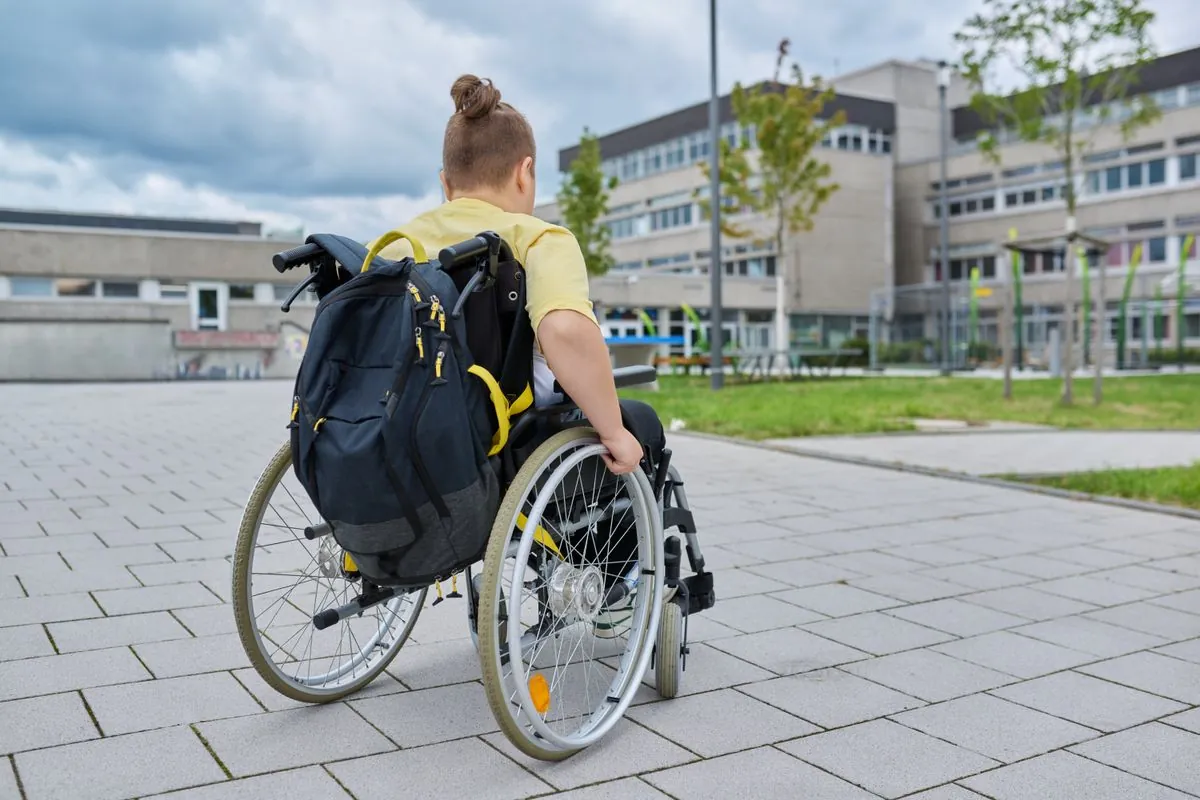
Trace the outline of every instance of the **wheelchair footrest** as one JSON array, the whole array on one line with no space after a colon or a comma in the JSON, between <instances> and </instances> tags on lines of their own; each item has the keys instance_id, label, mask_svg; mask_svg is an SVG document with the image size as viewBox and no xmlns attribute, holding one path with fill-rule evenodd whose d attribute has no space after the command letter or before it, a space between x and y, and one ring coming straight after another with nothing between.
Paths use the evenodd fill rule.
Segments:
<instances>
[{"instance_id":1,"label":"wheelchair footrest","mask_svg":"<svg viewBox=\"0 0 1200 800\"><path fill-rule=\"evenodd\" d=\"M686 587L686 593L688 605L687 611L688 615L712 608L716 602L716 596L714 588L713 576L712 572L700 572L682 580Z\"/></svg>"}]
</instances>

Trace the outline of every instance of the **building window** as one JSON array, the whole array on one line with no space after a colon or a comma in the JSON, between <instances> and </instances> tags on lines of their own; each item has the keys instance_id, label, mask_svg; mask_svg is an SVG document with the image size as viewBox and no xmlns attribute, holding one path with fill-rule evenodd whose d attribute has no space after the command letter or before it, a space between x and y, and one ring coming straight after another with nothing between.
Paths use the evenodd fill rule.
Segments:
<instances>
[{"instance_id":1,"label":"building window","mask_svg":"<svg viewBox=\"0 0 1200 800\"><path fill-rule=\"evenodd\" d=\"M1135 163L1127 166L1127 186L1130 188L1140 187L1142 184L1143 163Z\"/></svg>"},{"instance_id":2,"label":"building window","mask_svg":"<svg viewBox=\"0 0 1200 800\"><path fill-rule=\"evenodd\" d=\"M54 297L54 284L51 279L42 277L9 277L10 291L12 297Z\"/></svg>"},{"instance_id":3,"label":"building window","mask_svg":"<svg viewBox=\"0 0 1200 800\"><path fill-rule=\"evenodd\" d=\"M59 279L55 281L55 293L60 297L95 297L97 293L97 284L94 280L80 279Z\"/></svg>"},{"instance_id":4,"label":"building window","mask_svg":"<svg viewBox=\"0 0 1200 800\"><path fill-rule=\"evenodd\" d=\"M1179 170L1180 180L1192 180L1197 178L1197 154L1192 153L1183 155L1179 157Z\"/></svg>"},{"instance_id":5,"label":"building window","mask_svg":"<svg viewBox=\"0 0 1200 800\"><path fill-rule=\"evenodd\" d=\"M1148 162L1148 184L1153 186L1165 183L1165 159L1160 158Z\"/></svg>"},{"instance_id":6,"label":"building window","mask_svg":"<svg viewBox=\"0 0 1200 800\"><path fill-rule=\"evenodd\" d=\"M254 286L251 284L232 284L229 288L229 298L232 300L254 300Z\"/></svg>"},{"instance_id":7,"label":"building window","mask_svg":"<svg viewBox=\"0 0 1200 800\"><path fill-rule=\"evenodd\" d=\"M1120 191L1122 187L1122 167L1110 167L1105 170L1105 191L1110 192Z\"/></svg>"},{"instance_id":8,"label":"building window","mask_svg":"<svg viewBox=\"0 0 1200 800\"><path fill-rule=\"evenodd\" d=\"M1200 83L1195 83L1186 87L1186 101L1187 105L1195 105L1200 104Z\"/></svg>"},{"instance_id":9,"label":"building window","mask_svg":"<svg viewBox=\"0 0 1200 800\"><path fill-rule=\"evenodd\" d=\"M1152 237L1148 241L1147 251L1148 255L1147 259L1149 263L1161 263L1166 261L1166 237Z\"/></svg>"},{"instance_id":10,"label":"building window","mask_svg":"<svg viewBox=\"0 0 1200 800\"><path fill-rule=\"evenodd\" d=\"M159 291L160 298L163 300L176 300L183 301L187 299L188 293L188 286L180 284L160 284Z\"/></svg>"},{"instance_id":11,"label":"building window","mask_svg":"<svg viewBox=\"0 0 1200 800\"><path fill-rule=\"evenodd\" d=\"M139 284L135 282L116 282L104 281L101 286L102 296L106 298L135 299L139 298Z\"/></svg>"}]
</instances>

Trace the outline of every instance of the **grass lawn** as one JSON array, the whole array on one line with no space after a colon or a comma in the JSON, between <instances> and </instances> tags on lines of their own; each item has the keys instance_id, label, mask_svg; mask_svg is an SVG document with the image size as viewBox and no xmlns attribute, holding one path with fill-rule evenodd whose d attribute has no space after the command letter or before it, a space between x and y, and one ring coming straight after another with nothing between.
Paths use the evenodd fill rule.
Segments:
<instances>
[{"instance_id":1,"label":"grass lawn","mask_svg":"<svg viewBox=\"0 0 1200 800\"><path fill-rule=\"evenodd\" d=\"M925 418L976 422L997 421L1026 422L1065 428L1117 429L1200 429L1200 374L1105 379L1105 401L1099 408L1091 405L1092 379L1075 380L1076 403L1066 408L1059 402L1060 380L1014 381L1013 400L1004 401L1000 380L961 378L824 378L792 381L742 382L727 378L726 389L713 393L707 376L663 376L659 379L660 391L622 390L622 396L644 400L654 406L665 424L679 418L687 424L685 429L753 439L911 430L910 418Z\"/></svg>"},{"instance_id":2,"label":"grass lawn","mask_svg":"<svg viewBox=\"0 0 1200 800\"><path fill-rule=\"evenodd\" d=\"M1097 495L1135 499L1179 506L1200 510L1200 461L1190 466L1143 469L1124 469L1079 473L1024 480L1029 483Z\"/></svg>"}]
</instances>

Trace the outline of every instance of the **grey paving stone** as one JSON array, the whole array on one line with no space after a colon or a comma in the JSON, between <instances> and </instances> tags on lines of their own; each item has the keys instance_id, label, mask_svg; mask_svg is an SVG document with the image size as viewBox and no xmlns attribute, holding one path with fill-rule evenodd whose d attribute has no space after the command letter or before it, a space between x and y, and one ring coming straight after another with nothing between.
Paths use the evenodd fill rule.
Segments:
<instances>
[{"instance_id":1,"label":"grey paving stone","mask_svg":"<svg viewBox=\"0 0 1200 800\"><path fill-rule=\"evenodd\" d=\"M223 780L224 774L193 731L187 728L174 728L73 744L16 755L15 759L27 796L32 800L121 800Z\"/></svg>"},{"instance_id":2,"label":"grey paving stone","mask_svg":"<svg viewBox=\"0 0 1200 800\"><path fill-rule=\"evenodd\" d=\"M1200 588L1200 577L1178 572L1155 568L1153 562L1145 564L1127 565L1095 573L1091 576L1097 578L1140 588L1160 594L1193 590Z\"/></svg>"},{"instance_id":3,"label":"grey paving stone","mask_svg":"<svg viewBox=\"0 0 1200 800\"><path fill-rule=\"evenodd\" d=\"M57 554L36 554L28 555L0 556L0 574L5 576L14 575L32 577L67 572L68 567Z\"/></svg>"},{"instance_id":4,"label":"grey paving stone","mask_svg":"<svg viewBox=\"0 0 1200 800\"><path fill-rule=\"evenodd\" d=\"M311 707L310 704L294 700L283 695L266 683L252 667L232 671L236 680L268 711L278 711ZM363 699L406 691L406 687L385 672L352 696L356 699Z\"/></svg>"},{"instance_id":5,"label":"grey paving stone","mask_svg":"<svg viewBox=\"0 0 1200 800\"><path fill-rule=\"evenodd\" d=\"M895 798L964 777L996 766L998 762L887 720L876 720L778 745L781 749L885 798Z\"/></svg>"},{"instance_id":6,"label":"grey paving stone","mask_svg":"<svg viewBox=\"0 0 1200 800\"><path fill-rule=\"evenodd\" d=\"M1027 554L991 560L986 564L990 567L1038 579L1053 579L1067 577L1093 571L1093 567L1069 562L1064 560L1048 557L1044 554Z\"/></svg>"},{"instance_id":7,"label":"grey paving stone","mask_svg":"<svg viewBox=\"0 0 1200 800\"><path fill-rule=\"evenodd\" d=\"M1018 585L1031 583L1034 579L1029 576L991 567L990 564L973 563L939 567L931 569L924 569L920 574L950 583L960 585L972 590L988 590L1005 588Z\"/></svg>"},{"instance_id":8,"label":"grey paving stone","mask_svg":"<svg viewBox=\"0 0 1200 800\"><path fill-rule=\"evenodd\" d=\"M995 529L981 534L973 536L949 540L944 543L966 551L975 553L982 557L1001 558L1027 554L1042 549L1042 545L997 535ZM1007 527L1010 523L1006 520L998 520L994 525Z\"/></svg>"},{"instance_id":9,"label":"grey paving stone","mask_svg":"<svg viewBox=\"0 0 1200 800\"><path fill-rule=\"evenodd\" d=\"M1195 576L1200 576L1200 560L1194 555L1187 555L1158 560L1154 562L1156 568L1172 571Z\"/></svg>"},{"instance_id":10,"label":"grey paving stone","mask_svg":"<svg viewBox=\"0 0 1200 800\"><path fill-rule=\"evenodd\" d=\"M618 797L622 800L669 800L670 796L660 792L642 779L636 778L626 778L553 795L558 800L614 800ZM707 558L707 549L705 553Z\"/></svg>"},{"instance_id":11,"label":"grey paving stone","mask_svg":"<svg viewBox=\"0 0 1200 800\"><path fill-rule=\"evenodd\" d=\"M792 587L803 587L831 583L861 576L860 572L810 559L800 559L791 561L754 565L744 568L746 571Z\"/></svg>"},{"instance_id":12,"label":"grey paving stone","mask_svg":"<svg viewBox=\"0 0 1200 800\"><path fill-rule=\"evenodd\" d=\"M1184 800L1186 795L1112 768L1064 751L1059 751L961 780L963 784L995 800L1038 800L1078 798L1089 800Z\"/></svg>"},{"instance_id":13,"label":"grey paving stone","mask_svg":"<svg viewBox=\"0 0 1200 800\"><path fill-rule=\"evenodd\" d=\"M99 686L143 680L151 677L127 648L111 649L25 659L17 661L0 662L0 701L55 693Z\"/></svg>"},{"instance_id":14,"label":"grey paving stone","mask_svg":"<svg viewBox=\"0 0 1200 800\"><path fill-rule=\"evenodd\" d=\"M953 640L955 636L881 612L868 612L863 614L802 625L803 629L874 655L884 655Z\"/></svg>"},{"instance_id":15,"label":"grey paving stone","mask_svg":"<svg viewBox=\"0 0 1200 800\"><path fill-rule=\"evenodd\" d=\"M909 796L906 800L987 800L984 796L954 784L951 784L935 789Z\"/></svg>"},{"instance_id":16,"label":"grey paving stone","mask_svg":"<svg viewBox=\"0 0 1200 800\"><path fill-rule=\"evenodd\" d=\"M375 698L351 701L350 706L401 747L408 748L488 733L499 729L480 683L466 683L415 691L406 692Z\"/></svg>"},{"instance_id":17,"label":"grey paving stone","mask_svg":"<svg viewBox=\"0 0 1200 800\"><path fill-rule=\"evenodd\" d=\"M892 720L1005 763L1024 759L1098 736L1096 731L987 694L977 694L897 714Z\"/></svg>"},{"instance_id":18,"label":"grey paving stone","mask_svg":"<svg viewBox=\"0 0 1200 800\"><path fill-rule=\"evenodd\" d=\"M1200 639L1195 639L1157 648L1154 652L1195 663L1200 665Z\"/></svg>"},{"instance_id":19,"label":"grey paving stone","mask_svg":"<svg viewBox=\"0 0 1200 800\"><path fill-rule=\"evenodd\" d=\"M1195 733L1200 734L1200 708L1192 710L1163 719L1163 722Z\"/></svg>"},{"instance_id":20,"label":"grey paving stone","mask_svg":"<svg viewBox=\"0 0 1200 800\"><path fill-rule=\"evenodd\" d=\"M1096 660L1095 656L1004 631L1000 631L938 645L932 648L942 653L992 669L1022 678L1031 678L1070 668Z\"/></svg>"},{"instance_id":21,"label":"grey paving stone","mask_svg":"<svg viewBox=\"0 0 1200 800\"><path fill-rule=\"evenodd\" d=\"M733 567L748 563L779 562L827 555L825 551L804 543L794 538L784 538L785 531L774 526L765 525L774 537L761 540L728 544L717 549L726 553L731 561L740 561L741 563L728 563L727 566ZM709 561L709 548L704 548L706 561ZM719 561L713 561L714 565L726 565ZM708 568L713 569L718 568L714 566Z\"/></svg>"},{"instance_id":22,"label":"grey paving stone","mask_svg":"<svg viewBox=\"0 0 1200 800\"><path fill-rule=\"evenodd\" d=\"M127 566L155 563L170 562L170 557L163 551L152 544L110 547L101 550L65 553L63 557L75 571L124 571Z\"/></svg>"},{"instance_id":23,"label":"grey paving stone","mask_svg":"<svg viewBox=\"0 0 1200 800\"><path fill-rule=\"evenodd\" d=\"M388 672L410 689L417 690L481 680L481 673L478 656L472 641L462 639L428 644L406 644L389 667ZM694 625L695 620L691 620L688 625Z\"/></svg>"},{"instance_id":24,"label":"grey paving stone","mask_svg":"<svg viewBox=\"0 0 1200 800\"><path fill-rule=\"evenodd\" d=\"M96 600L108 615L115 615L139 613L151 611L219 604L223 601L199 583L185 583L167 586L156 586L93 592Z\"/></svg>"},{"instance_id":25,"label":"grey paving stone","mask_svg":"<svg viewBox=\"0 0 1200 800\"><path fill-rule=\"evenodd\" d=\"M0 756L7 754L99 738L100 734L93 723L78 693L69 692L0 703Z\"/></svg>"},{"instance_id":26,"label":"grey paving stone","mask_svg":"<svg viewBox=\"0 0 1200 800\"><path fill-rule=\"evenodd\" d=\"M1117 731L1168 715L1186 708L1183 704L1080 673L1068 671L993 690L992 694L1022 705L1105 732Z\"/></svg>"},{"instance_id":27,"label":"grey paving stone","mask_svg":"<svg viewBox=\"0 0 1200 800\"><path fill-rule=\"evenodd\" d=\"M195 726L233 776L239 777L392 751L396 746L345 704L330 704L202 723ZM421 724L409 719L410 724Z\"/></svg>"},{"instance_id":28,"label":"grey paving stone","mask_svg":"<svg viewBox=\"0 0 1200 800\"><path fill-rule=\"evenodd\" d=\"M702 644L689 645L690 651L687 660L686 669L680 677L679 696L687 696L774 678L775 674L740 657L715 648L716 644L734 640L723 638ZM654 687L654 677L652 669L648 669L643 679L643 685ZM744 638L740 635L734 638Z\"/></svg>"},{"instance_id":29,"label":"grey paving stone","mask_svg":"<svg viewBox=\"0 0 1200 800\"><path fill-rule=\"evenodd\" d=\"M0 599L22 598L27 596L15 576L0 576Z\"/></svg>"},{"instance_id":30,"label":"grey paving stone","mask_svg":"<svg viewBox=\"0 0 1200 800\"><path fill-rule=\"evenodd\" d=\"M753 798L757 800L792 800L796 798L819 798L823 800L870 800L874 795L773 748L760 748L648 774L643 779L680 800L727 800L731 798ZM602 797L617 798L625 795L611 794Z\"/></svg>"},{"instance_id":31,"label":"grey paving stone","mask_svg":"<svg viewBox=\"0 0 1200 800\"><path fill-rule=\"evenodd\" d=\"M30 597L43 597L90 592L101 590L126 589L140 586L135 578L123 569L97 570L86 568L69 572L47 574L24 580Z\"/></svg>"},{"instance_id":32,"label":"grey paving stone","mask_svg":"<svg viewBox=\"0 0 1200 800\"><path fill-rule=\"evenodd\" d=\"M1096 609L1097 606L1057 596L1026 587L1011 587L1007 588L963 595L961 600L999 611L1023 617L1032 621L1042 621L1077 614Z\"/></svg>"},{"instance_id":33,"label":"grey paving stone","mask_svg":"<svg viewBox=\"0 0 1200 800\"><path fill-rule=\"evenodd\" d=\"M195 582L203 582L214 591L227 590L231 579L231 563L224 559L207 559L194 561L170 562L131 566L130 570L144 586L157 586Z\"/></svg>"},{"instance_id":34,"label":"grey paving stone","mask_svg":"<svg viewBox=\"0 0 1200 800\"><path fill-rule=\"evenodd\" d=\"M767 595L751 595L722 601L704 613L705 617L744 633L752 633L793 626L825 619L823 615L802 608Z\"/></svg>"},{"instance_id":35,"label":"grey paving stone","mask_svg":"<svg viewBox=\"0 0 1200 800\"><path fill-rule=\"evenodd\" d=\"M236 633L134 645L134 649L141 659L157 678L163 678L240 668L250 663Z\"/></svg>"},{"instance_id":36,"label":"grey paving stone","mask_svg":"<svg viewBox=\"0 0 1200 800\"><path fill-rule=\"evenodd\" d=\"M1079 667L1077 671L1192 705L1200 705L1200 665L1190 663L1155 653L1140 652L1090 665Z\"/></svg>"},{"instance_id":37,"label":"grey paving stone","mask_svg":"<svg viewBox=\"0 0 1200 800\"><path fill-rule=\"evenodd\" d=\"M1039 582L1033 586L1038 590L1102 607L1108 607L1153 597L1158 593L1151 590L1134 587L1086 575Z\"/></svg>"},{"instance_id":38,"label":"grey paving stone","mask_svg":"<svg viewBox=\"0 0 1200 800\"><path fill-rule=\"evenodd\" d=\"M189 534L186 539L181 536L173 541L166 541L160 542L159 546L175 560L180 562L195 560L220 559L232 556L236 530L236 526L231 526L229 538L223 540L217 539L200 540Z\"/></svg>"},{"instance_id":39,"label":"grey paving stone","mask_svg":"<svg viewBox=\"0 0 1200 800\"><path fill-rule=\"evenodd\" d=\"M824 669L738 687L740 691L825 728L840 727L885 716L924 705L923 701L837 669Z\"/></svg>"},{"instance_id":40,"label":"grey paving stone","mask_svg":"<svg viewBox=\"0 0 1200 800\"><path fill-rule=\"evenodd\" d=\"M847 581L850 586L879 594L909 603L925 602L965 594L970 591L961 586L916 573L875 576Z\"/></svg>"},{"instance_id":41,"label":"grey paving stone","mask_svg":"<svg viewBox=\"0 0 1200 800\"><path fill-rule=\"evenodd\" d=\"M1200 614L1200 590L1193 590L1154 598L1146 602L1195 614Z\"/></svg>"},{"instance_id":42,"label":"grey paving stone","mask_svg":"<svg viewBox=\"0 0 1200 800\"><path fill-rule=\"evenodd\" d=\"M18 787L16 777L9 758L0 758L0 800L23 800Z\"/></svg>"},{"instance_id":43,"label":"grey paving stone","mask_svg":"<svg viewBox=\"0 0 1200 800\"><path fill-rule=\"evenodd\" d=\"M0 628L0 661L10 661L54 654L54 649L42 626L37 625L18 627Z\"/></svg>"},{"instance_id":44,"label":"grey paving stone","mask_svg":"<svg viewBox=\"0 0 1200 800\"><path fill-rule=\"evenodd\" d=\"M828 556L816 559L818 563L849 570L864 576L900 574L927 569L927 565L895 555L874 551L868 551Z\"/></svg>"},{"instance_id":45,"label":"grey paving stone","mask_svg":"<svg viewBox=\"0 0 1200 800\"><path fill-rule=\"evenodd\" d=\"M886 548L882 552L915 561L930 566L946 566L954 564L961 564L979 560L981 558L978 554L937 543L923 543L921 544L904 544Z\"/></svg>"},{"instance_id":46,"label":"grey paving stone","mask_svg":"<svg viewBox=\"0 0 1200 800\"><path fill-rule=\"evenodd\" d=\"M917 650L850 664L844 667L845 671L929 702L938 702L1016 682L1015 677L930 650Z\"/></svg>"},{"instance_id":47,"label":"grey paving stone","mask_svg":"<svg viewBox=\"0 0 1200 800\"><path fill-rule=\"evenodd\" d=\"M953 598L892 609L884 613L957 636L971 636L1026 624L1026 619Z\"/></svg>"},{"instance_id":48,"label":"grey paving stone","mask_svg":"<svg viewBox=\"0 0 1200 800\"><path fill-rule=\"evenodd\" d=\"M58 536L34 537L0 540L0 544L8 556L43 554L101 549L105 547L104 543L91 532L81 534Z\"/></svg>"},{"instance_id":49,"label":"grey paving stone","mask_svg":"<svg viewBox=\"0 0 1200 800\"><path fill-rule=\"evenodd\" d=\"M321 767L309 767L242 779L225 781L207 786L152 796L160 800L349 800L350 795Z\"/></svg>"},{"instance_id":50,"label":"grey paving stone","mask_svg":"<svg viewBox=\"0 0 1200 800\"><path fill-rule=\"evenodd\" d=\"M1133 603L1128 605L1104 609L1086 614L1089 618L1171 640L1181 640L1200 636L1200 615L1190 613L1150 603Z\"/></svg>"},{"instance_id":51,"label":"grey paving stone","mask_svg":"<svg viewBox=\"0 0 1200 800\"><path fill-rule=\"evenodd\" d=\"M191 608L173 609L169 612L176 620L195 636L202 637L236 633L236 623L231 606L227 604L220 605L200 606Z\"/></svg>"},{"instance_id":52,"label":"grey paving stone","mask_svg":"<svg viewBox=\"0 0 1200 800\"><path fill-rule=\"evenodd\" d=\"M839 617L895 607L904 604L901 601L843 584L834 583L818 586L787 590L775 593L770 596L829 617Z\"/></svg>"},{"instance_id":53,"label":"grey paving stone","mask_svg":"<svg viewBox=\"0 0 1200 800\"><path fill-rule=\"evenodd\" d=\"M51 624L47 627L59 651L63 653L97 649L159 641L190 638L190 634L166 611Z\"/></svg>"},{"instance_id":54,"label":"grey paving stone","mask_svg":"<svg viewBox=\"0 0 1200 800\"><path fill-rule=\"evenodd\" d=\"M1200 794L1200 770L1195 769L1200 760L1200 735L1158 723L1151 723L1109 735L1097 740L1071 747L1072 752L1190 794Z\"/></svg>"},{"instance_id":55,"label":"grey paving stone","mask_svg":"<svg viewBox=\"0 0 1200 800\"><path fill-rule=\"evenodd\" d=\"M565 790L667 768L694 761L697 757L684 749L628 719L619 722L597 743L587 748L585 758L571 758L557 763L535 760L521 753L500 733L489 734L483 738L492 746L556 789Z\"/></svg>"},{"instance_id":56,"label":"grey paving stone","mask_svg":"<svg viewBox=\"0 0 1200 800\"><path fill-rule=\"evenodd\" d=\"M207 674L88 689L83 693L105 735L114 735L224 718L260 713L262 709L250 694L228 672Z\"/></svg>"},{"instance_id":57,"label":"grey paving stone","mask_svg":"<svg viewBox=\"0 0 1200 800\"><path fill-rule=\"evenodd\" d=\"M649 703L630 709L627 716L662 736L707 759L739 750L766 745L820 731L819 727L737 691L727 689L688 697L676 698L670 702ZM697 722L706 719L712 721L707 724Z\"/></svg>"},{"instance_id":58,"label":"grey paving stone","mask_svg":"<svg viewBox=\"0 0 1200 800\"><path fill-rule=\"evenodd\" d=\"M1061 548L1044 551L1040 555L1054 559L1059 559L1067 562L1097 569L1103 569L1136 563L1146 560L1145 558L1132 554L1114 551L1091 545L1079 545L1071 547Z\"/></svg>"},{"instance_id":59,"label":"grey paving stone","mask_svg":"<svg viewBox=\"0 0 1200 800\"><path fill-rule=\"evenodd\" d=\"M868 654L796 628L787 628L714 641L708 645L780 675L794 674L834 666L868 658ZM689 657L689 668L693 659L694 655Z\"/></svg>"},{"instance_id":60,"label":"grey paving stone","mask_svg":"<svg viewBox=\"0 0 1200 800\"><path fill-rule=\"evenodd\" d=\"M462 796L478 797L482 800L513 800L547 792L551 787L535 778L485 744L474 738L401 752L377 755L331 765L330 771L358 798L396 796L397 787L395 776L403 775L404 795L413 797Z\"/></svg>"},{"instance_id":61,"label":"grey paving stone","mask_svg":"<svg viewBox=\"0 0 1200 800\"><path fill-rule=\"evenodd\" d=\"M1104 658L1110 658L1160 645L1169 640L1088 618L1090 615L1067 617L1010 629L1013 633Z\"/></svg>"},{"instance_id":62,"label":"grey paving stone","mask_svg":"<svg viewBox=\"0 0 1200 800\"><path fill-rule=\"evenodd\" d=\"M724 600L747 595L772 593L793 588L788 584L779 582L742 569L730 569L719 572L719 577L721 584L720 598Z\"/></svg>"}]
</instances>

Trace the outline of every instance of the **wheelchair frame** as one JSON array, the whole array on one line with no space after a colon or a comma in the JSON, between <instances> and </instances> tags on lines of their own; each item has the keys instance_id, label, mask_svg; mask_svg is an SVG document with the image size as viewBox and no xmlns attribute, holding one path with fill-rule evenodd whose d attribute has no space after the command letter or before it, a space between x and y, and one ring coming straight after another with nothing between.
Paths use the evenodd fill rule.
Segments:
<instances>
[{"instance_id":1,"label":"wheelchair frame","mask_svg":"<svg viewBox=\"0 0 1200 800\"><path fill-rule=\"evenodd\" d=\"M654 587L647 602L660 603L662 591L670 591L674 597L651 609L648 636L656 640L652 654L639 653L631 676L635 685L641 682L650 658L654 660L657 688L663 697L673 697L678 689L678 672L686 669L688 617L715 605L712 574L705 570L694 521L679 472L671 465L671 451L665 448L656 463L644 458L639 470L626 478L625 485L636 485L650 519L650 536L660 540L650 542L656 553L655 569L642 574L640 557L628 573L638 572L639 579L649 576ZM319 631L363 615L368 610L387 603L394 619L400 614L390 607L391 601L414 597L412 617L370 674L344 691L319 692L288 685L282 671L266 663L263 641L252 611L248 575L269 497L262 497L268 487L272 494L287 475L282 462L289 450L285 443L265 471L247 505L240 530L233 574L235 614L242 643L256 670L278 691L305 702L329 702L361 689L385 669L399 651L418 618L429 587L415 589L373 585L358 575L362 591L351 602L319 610L311 616L312 627ZM504 594L495 582L502 579L488 573L499 569L495 558L502 557L521 534L518 554L529 558L536 536L530 526L540 531L541 511L531 512L522 527L519 509L503 528L505 509L529 498L530 491L545 494L551 483L536 488L532 475L539 475L561 443L580 442L579 451L594 455L604 450L590 435L586 420L574 402L564 394L564 402L551 407L536 409L532 405L515 415L503 446L493 457L500 481L502 499L484 560L483 586L499 596L499 613L504 614ZM530 704L539 705L530 695L532 683L516 682L521 709L504 719L497 710L514 699L502 695L495 673L489 673L481 641L493 643L500 623L481 626L481 588L469 566L466 570L468 624L484 669L485 684L493 710L507 736L522 751L540 759L555 760L569 756L608 730L623 714L636 688L619 698L607 697L618 713L591 739L581 738L582 746L564 745L565 738L552 747L544 721L529 713ZM453 313L459 313L471 294L494 287L501 264L515 264L507 246L495 233L485 232L470 240L442 250L438 257L439 266L449 274L468 275ZM347 255L311 238L305 245L276 255L272 262L280 273L301 265L309 265L310 273L280 306L285 313L302 291L310 290L321 296L348 279ZM657 377L654 367L630 367L613 370L617 388L648 383ZM508 617L508 644L495 646L498 667L512 656L505 648L514 645L519 656L526 631L512 638L521 625L520 614ZM311 542L320 542L319 553L333 537L328 523L320 522L304 527L304 538ZM571 574L567 579L580 582L575 591L586 585L586 569L568 565L564 558L558 568ZM533 736L520 732L515 725L522 709L536 730ZM608 613L613 603L608 599L619 585L613 584L602 602L595 604L591 613ZM523 325L532 333L524 307L522 290L514 330ZM680 578L684 545L693 575ZM665 535L669 528L678 528L687 543L683 545L678 537ZM346 557L340 559L343 579L353 580L345 569ZM514 334L509 341L510 349L515 338L519 347L524 346L522 337ZM544 509L547 499L539 497L533 505ZM535 455L543 459L530 474ZM515 489L524 496L509 500ZM502 373L500 380L505 385L507 376ZM370 648L381 646L372 639ZM505 365L512 362L504 352ZM512 380L507 387L512 392Z\"/></svg>"}]
</instances>

